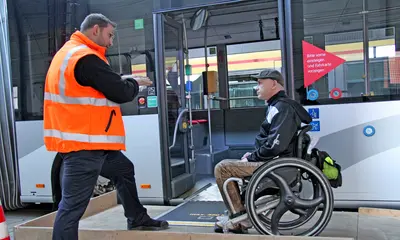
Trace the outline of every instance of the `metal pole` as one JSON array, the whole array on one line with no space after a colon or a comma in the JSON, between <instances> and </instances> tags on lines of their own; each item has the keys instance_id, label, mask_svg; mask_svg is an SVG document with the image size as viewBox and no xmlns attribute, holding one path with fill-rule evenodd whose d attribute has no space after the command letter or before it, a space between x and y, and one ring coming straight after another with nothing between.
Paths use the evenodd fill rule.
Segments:
<instances>
[{"instance_id":1,"label":"metal pole","mask_svg":"<svg viewBox=\"0 0 400 240\"><path fill-rule=\"evenodd\" d=\"M212 140L212 134L211 129L212 131L211 124L211 112L210 107L211 101L210 96L207 97L208 113L208 119L209 135L209 146L210 156L211 158L213 153Z\"/></svg>"},{"instance_id":2,"label":"metal pole","mask_svg":"<svg viewBox=\"0 0 400 240\"><path fill-rule=\"evenodd\" d=\"M283 48L286 46L287 50L287 57L286 59L287 63L286 67L287 73L287 82L291 82L290 95L292 99L295 99L295 82L294 77L293 50L292 21L291 0L285 0L284 2L284 6L286 11L285 14L285 19L286 41L286 45L284 46L280 47Z\"/></svg>"},{"instance_id":3,"label":"metal pole","mask_svg":"<svg viewBox=\"0 0 400 240\"><path fill-rule=\"evenodd\" d=\"M185 33L184 21L183 24L179 24L176 26L178 29L178 37L179 35L178 43L179 47L178 60L179 64L178 69L179 67L179 86L180 92L179 97L181 100L181 109L185 111L186 112L188 112L189 108L188 110L186 103L187 100L185 90L185 62L184 64L185 58L185 43L185 38L184 31ZM183 141L183 145L184 149L183 150L184 156L185 162L184 160L185 169L186 173L190 173L190 161L189 150L191 143L189 143L189 140L186 133L184 135ZM189 124L189 133L191 132L190 123Z\"/></svg>"},{"instance_id":4,"label":"metal pole","mask_svg":"<svg viewBox=\"0 0 400 240\"><path fill-rule=\"evenodd\" d=\"M285 26L285 15L284 0L278 0L278 13L279 29L279 33L281 49L281 58L282 68L281 72L284 77L284 82L286 91L288 91L288 74L286 68L287 62L286 64L287 53L286 49Z\"/></svg>"},{"instance_id":5,"label":"metal pole","mask_svg":"<svg viewBox=\"0 0 400 240\"><path fill-rule=\"evenodd\" d=\"M212 138L211 115L211 97L209 92L208 91L207 98L207 102L208 118L209 136L209 145L210 157L212 158L213 151L212 142ZM204 38L205 46L205 58L206 76L208 73L208 52L207 39L208 21L209 18L207 18L205 26L205 34ZM207 85L208 87L208 84Z\"/></svg>"},{"instance_id":6,"label":"metal pole","mask_svg":"<svg viewBox=\"0 0 400 240\"><path fill-rule=\"evenodd\" d=\"M189 112L190 126L189 124L190 130L190 136L191 142L190 140L191 157L192 162L195 158L194 150L193 133L193 127L192 120L193 122L192 115L192 102L191 91L192 90L188 91L188 97L189 99L188 104Z\"/></svg>"},{"instance_id":7,"label":"metal pole","mask_svg":"<svg viewBox=\"0 0 400 240\"><path fill-rule=\"evenodd\" d=\"M189 88L187 97L188 99L188 104L189 116L190 124L189 122L190 134L190 141L191 157L192 162L195 158L194 152L193 133L192 114L192 103L191 88L190 90ZM185 19L186 18L182 17L183 29L185 41L184 52L185 50L186 65L189 65L189 53L188 46L187 33L186 28ZM190 78L188 74L186 74L187 81L189 82L190 80Z\"/></svg>"},{"instance_id":8,"label":"metal pole","mask_svg":"<svg viewBox=\"0 0 400 240\"><path fill-rule=\"evenodd\" d=\"M369 72L369 40L368 21L368 5L367 0L363 0L363 12L362 10L363 18L363 48L364 64L365 84L365 91L364 95L368 96L370 91Z\"/></svg>"}]
</instances>

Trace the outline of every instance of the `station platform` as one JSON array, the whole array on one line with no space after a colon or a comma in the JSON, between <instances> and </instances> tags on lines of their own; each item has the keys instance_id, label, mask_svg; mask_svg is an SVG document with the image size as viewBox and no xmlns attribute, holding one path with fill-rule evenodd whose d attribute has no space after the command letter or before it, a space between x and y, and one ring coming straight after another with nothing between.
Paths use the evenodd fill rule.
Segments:
<instances>
[{"instance_id":1,"label":"station platform","mask_svg":"<svg viewBox=\"0 0 400 240\"><path fill-rule=\"evenodd\" d=\"M146 206L150 215L155 218L168 220L170 224L170 229L157 232L127 231L125 219L122 206L117 204L115 192L103 195L97 198L92 199L86 212L80 223L80 239L94 239L98 240L109 239L161 239L165 240L170 239L178 240L211 239L255 239L259 240L266 239L315 239L346 239L369 240L400 240L400 211L396 210L365 208L360 208L358 212L334 212L330 222L323 232L317 237L264 236L259 234L255 229L250 229L248 234L239 235L214 233L213 228L216 218L224 213L225 208L219 194L216 190L216 186L213 186L186 202L176 207L168 206ZM55 214L55 212L14 227L15 240L38 239L51 239L51 232Z\"/></svg>"}]
</instances>

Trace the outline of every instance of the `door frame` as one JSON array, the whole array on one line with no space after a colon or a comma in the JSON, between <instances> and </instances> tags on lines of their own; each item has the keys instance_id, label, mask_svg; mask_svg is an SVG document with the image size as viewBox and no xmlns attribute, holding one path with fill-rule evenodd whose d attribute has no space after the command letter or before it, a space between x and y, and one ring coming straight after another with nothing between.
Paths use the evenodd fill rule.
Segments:
<instances>
[{"instance_id":1,"label":"door frame","mask_svg":"<svg viewBox=\"0 0 400 240\"><path fill-rule=\"evenodd\" d=\"M213 3L199 4L195 6L192 6L169 9L161 9L153 12L154 35L155 53L155 67L157 86L158 111L159 119L160 141L160 149L161 159L165 159L166 161L161 160L162 168L163 190L164 202L168 204L171 197L171 177L170 166L169 148L168 144L162 144L168 142L168 121L166 84L164 58L165 60L164 28L165 14L172 12L219 5L230 3L245 2L250 2L250 0L229 0ZM293 51L293 43L291 38L292 32L291 0L277 0L278 5L279 27L279 38L281 45L282 67L282 73L284 76L286 90L291 98L295 98L294 94ZM184 78L183 69L180 69L180 76L183 76L181 81L185 81ZM179 54L184 61L184 53L183 51ZM181 83L183 90L185 86ZM183 36L179 38L183 41ZM288 83L291 83L290 87Z\"/></svg>"},{"instance_id":2,"label":"door frame","mask_svg":"<svg viewBox=\"0 0 400 240\"><path fill-rule=\"evenodd\" d=\"M164 36L165 24L178 30L179 45L178 56L179 65L180 91L180 95L179 97L182 104L181 108L186 108L185 87L184 62L183 39L183 26L174 20L166 16L162 13L154 13L153 16L154 29L155 59L155 70L157 94L159 126L160 150L162 177L163 193L164 203L168 204L172 197L172 186L171 161L169 147L169 134L168 111L167 97L165 63L165 34ZM190 170L189 157L189 151L184 147L185 171L188 174ZM189 146L187 136L185 132L184 145L185 146Z\"/></svg>"},{"instance_id":3,"label":"door frame","mask_svg":"<svg viewBox=\"0 0 400 240\"><path fill-rule=\"evenodd\" d=\"M229 4L240 3L245 2L249 2L252 0L215 0L215 2L206 3L202 3L194 4L187 6L175 7L164 9L158 9L155 11L153 11L154 14L161 13L165 13L179 11L194 9L212 6L216 6L220 5Z\"/></svg>"}]
</instances>

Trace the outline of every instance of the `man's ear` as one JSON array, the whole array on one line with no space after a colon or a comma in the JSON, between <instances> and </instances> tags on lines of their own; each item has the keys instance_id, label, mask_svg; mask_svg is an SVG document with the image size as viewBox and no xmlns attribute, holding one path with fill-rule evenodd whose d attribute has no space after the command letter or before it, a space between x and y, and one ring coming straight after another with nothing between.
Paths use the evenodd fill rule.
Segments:
<instances>
[{"instance_id":1,"label":"man's ear","mask_svg":"<svg viewBox=\"0 0 400 240\"><path fill-rule=\"evenodd\" d=\"M273 84L272 89L276 89L277 88L277 84L278 84L276 80L273 80Z\"/></svg>"},{"instance_id":2,"label":"man's ear","mask_svg":"<svg viewBox=\"0 0 400 240\"><path fill-rule=\"evenodd\" d=\"M96 37L97 36L100 34L100 29L99 25L95 24L97 25L94 25L93 29L93 33Z\"/></svg>"}]
</instances>

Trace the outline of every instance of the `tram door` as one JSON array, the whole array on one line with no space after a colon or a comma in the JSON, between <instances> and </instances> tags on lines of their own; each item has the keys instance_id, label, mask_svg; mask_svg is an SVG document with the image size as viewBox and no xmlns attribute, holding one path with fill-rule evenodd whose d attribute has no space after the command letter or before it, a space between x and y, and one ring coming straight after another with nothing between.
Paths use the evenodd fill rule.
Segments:
<instances>
[{"instance_id":1,"label":"tram door","mask_svg":"<svg viewBox=\"0 0 400 240\"><path fill-rule=\"evenodd\" d=\"M171 185L166 187L168 192L169 198L177 198L192 188L195 184L194 161L189 159L189 117L186 107L185 85L184 64L183 33L183 28L182 24L162 14L154 14L155 29L156 49L155 47L157 81L158 83L159 113L161 120L161 129L163 136L161 142L166 148L162 153L164 164L165 178ZM168 144L163 144L163 141L168 142Z\"/></svg>"}]
</instances>

